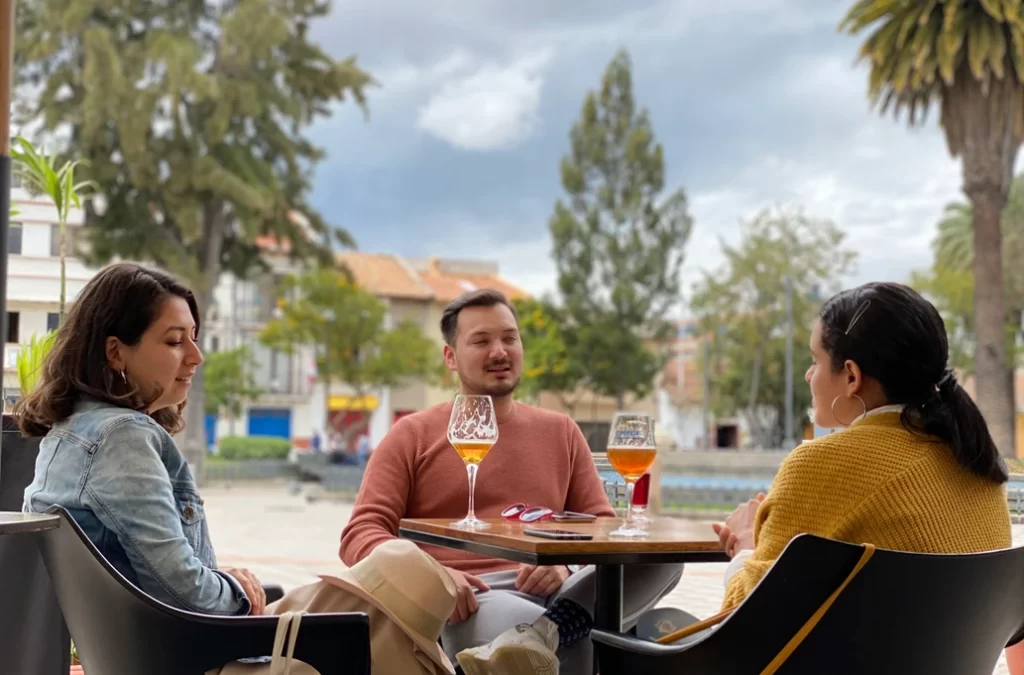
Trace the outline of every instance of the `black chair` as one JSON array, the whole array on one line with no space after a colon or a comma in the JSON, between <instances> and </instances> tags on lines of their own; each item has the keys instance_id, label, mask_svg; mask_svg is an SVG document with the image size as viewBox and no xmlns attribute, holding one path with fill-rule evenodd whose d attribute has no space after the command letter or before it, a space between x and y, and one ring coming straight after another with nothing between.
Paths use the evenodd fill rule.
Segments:
<instances>
[{"instance_id":1,"label":"black chair","mask_svg":"<svg viewBox=\"0 0 1024 675\"><path fill-rule=\"evenodd\" d=\"M929 555L877 550L812 631L776 672L780 675L991 675L1004 646L1024 639L1024 547L971 555ZM662 645L624 635L595 631L592 636L602 675L716 674L758 675L851 572L863 553L862 547L808 535L796 536L751 595L719 627L703 638L677 645Z\"/></svg>"},{"instance_id":2,"label":"black chair","mask_svg":"<svg viewBox=\"0 0 1024 675\"><path fill-rule=\"evenodd\" d=\"M52 507L49 511L63 517L59 528L40 534L39 547L85 672L100 675L199 675L237 659L271 655L278 617L217 617L178 610L156 600L137 589L104 559L63 507ZM370 671L369 621L365 613L311 614L304 616L293 656L315 668L322 675L368 675Z\"/></svg>"},{"instance_id":3,"label":"black chair","mask_svg":"<svg viewBox=\"0 0 1024 675\"><path fill-rule=\"evenodd\" d=\"M269 604L281 599L284 595L284 589L280 585L272 584L264 584L263 589L265 593L266 603Z\"/></svg>"}]
</instances>

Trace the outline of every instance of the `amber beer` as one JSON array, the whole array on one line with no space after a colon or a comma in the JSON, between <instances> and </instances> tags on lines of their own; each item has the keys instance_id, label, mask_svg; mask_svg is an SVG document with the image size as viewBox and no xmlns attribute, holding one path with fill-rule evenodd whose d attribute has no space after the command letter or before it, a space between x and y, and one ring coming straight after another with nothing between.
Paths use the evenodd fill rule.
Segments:
<instances>
[{"instance_id":1,"label":"amber beer","mask_svg":"<svg viewBox=\"0 0 1024 675\"><path fill-rule=\"evenodd\" d=\"M656 459L656 448L625 446L607 447L607 459L614 469L627 481L637 481L650 469Z\"/></svg>"},{"instance_id":2,"label":"amber beer","mask_svg":"<svg viewBox=\"0 0 1024 675\"><path fill-rule=\"evenodd\" d=\"M486 456L495 443L489 441L455 441L451 443L466 465L472 464L479 465Z\"/></svg>"}]
</instances>

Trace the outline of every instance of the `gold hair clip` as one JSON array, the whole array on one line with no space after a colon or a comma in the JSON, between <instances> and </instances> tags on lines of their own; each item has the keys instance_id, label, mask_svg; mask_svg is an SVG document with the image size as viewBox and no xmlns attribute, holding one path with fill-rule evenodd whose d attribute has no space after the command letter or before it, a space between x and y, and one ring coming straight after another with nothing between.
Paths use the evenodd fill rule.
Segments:
<instances>
[{"instance_id":1,"label":"gold hair clip","mask_svg":"<svg viewBox=\"0 0 1024 675\"><path fill-rule=\"evenodd\" d=\"M866 312L871 303L871 300L865 300L858 308L851 320L844 334L847 336L857 322Z\"/></svg>"}]
</instances>

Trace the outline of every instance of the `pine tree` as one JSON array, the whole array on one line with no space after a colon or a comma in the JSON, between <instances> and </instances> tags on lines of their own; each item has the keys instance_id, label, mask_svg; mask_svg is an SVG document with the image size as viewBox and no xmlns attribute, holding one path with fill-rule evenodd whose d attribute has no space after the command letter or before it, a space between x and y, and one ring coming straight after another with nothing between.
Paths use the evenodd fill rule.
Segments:
<instances>
[{"instance_id":1,"label":"pine tree","mask_svg":"<svg viewBox=\"0 0 1024 675\"><path fill-rule=\"evenodd\" d=\"M638 109L634 100L629 54L619 51L605 71L600 89L586 94L580 120L572 127L570 154L561 163L561 181L569 202L557 201L550 224L560 292L574 329L576 346L586 366L585 380L596 392L615 397L621 410L627 394L641 397L648 393L662 360L648 345L671 334L664 315L679 301L679 275L692 224L682 188L661 199L665 172L663 150L656 142L647 110Z\"/></svg>"}]
</instances>

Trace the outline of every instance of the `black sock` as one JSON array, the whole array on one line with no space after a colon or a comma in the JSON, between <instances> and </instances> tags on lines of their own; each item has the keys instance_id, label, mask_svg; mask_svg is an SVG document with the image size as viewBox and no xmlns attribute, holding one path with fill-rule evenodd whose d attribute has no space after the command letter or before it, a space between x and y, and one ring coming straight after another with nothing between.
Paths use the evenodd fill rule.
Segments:
<instances>
[{"instance_id":1,"label":"black sock","mask_svg":"<svg viewBox=\"0 0 1024 675\"><path fill-rule=\"evenodd\" d=\"M570 600L563 598L556 601L543 615L558 627L559 639L559 649L567 647L588 636L593 626L593 619L584 607Z\"/></svg>"}]
</instances>

